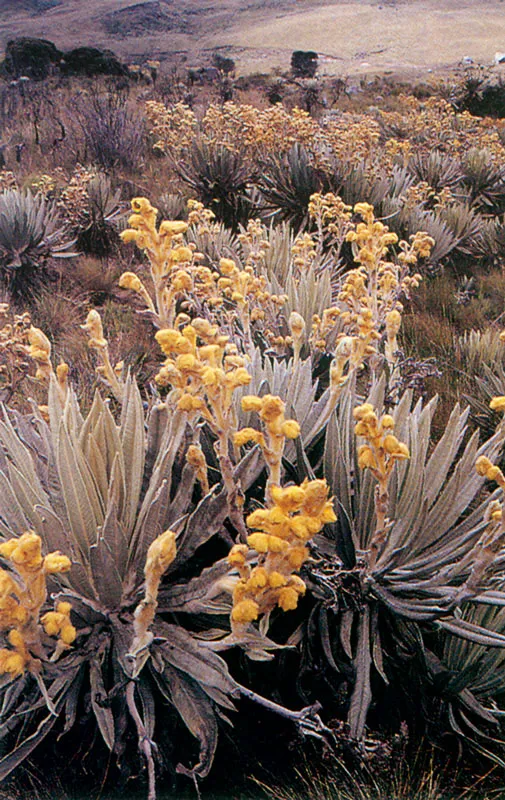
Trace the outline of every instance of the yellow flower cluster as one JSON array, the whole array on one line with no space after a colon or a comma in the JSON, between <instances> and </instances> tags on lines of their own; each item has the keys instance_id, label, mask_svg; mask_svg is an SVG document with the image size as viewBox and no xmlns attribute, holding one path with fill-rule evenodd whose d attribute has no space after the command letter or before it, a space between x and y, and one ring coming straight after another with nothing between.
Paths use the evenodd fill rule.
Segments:
<instances>
[{"instance_id":1,"label":"yellow flower cluster","mask_svg":"<svg viewBox=\"0 0 505 800\"><path fill-rule=\"evenodd\" d=\"M402 198L402 209L411 210L419 206L427 209L432 208L440 209L448 206L455 202L456 199L452 191L449 187L444 187L437 192L436 190L425 181L421 181L413 186L409 187Z\"/></svg>"},{"instance_id":2,"label":"yellow flower cluster","mask_svg":"<svg viewBox=\"0 0 505 800\"><path fill-rule=\"evenodd\" d=\"M475 466L476 471L480 476L484 477L488 480L494 481L503 489L505 489L505 477L501 469L490 461L490 459L484 456L480 456L476 461Z\"/></svg>"},{"instance_id":3,"label":"yellow flower cluster","mask_svg":"<svg viewBox=\"0 0 505 800\"><path fill-rule=\"evenodd\" d=\"M338 299L342 309L340 317L347 331L339 337L346 342L344 350L349 353L348 362L351 369L357 368L366 357L376 352L381 333L385 330L387 339L386 356L390 363L394 363L394 355L398 348L397 341L403 307L399 299L403 295L408 296L411 289L416 287L421 279L419 274L410 275L409 270L419 259L428 257L435 242L426 233L420 232L411 237L410 243L401 242L398 263L387 260L389 247L398 243L398 237L381 222L375 219L373 206L367 203L357 203L353 211L363 219L345 237L352 244L355 260L360 266L346 274ZM351 336L352 342L346 341Z\"/></svg>"},{"instance_id":4,"label":"yellow flower cluster","mask_svg":"<svg viewBox=\"0 0 505 800\"><path fill-rule=\"evenodd\" d=\"M5 648L0 648L0 674L8 674L14 679L23 673L30 662L30 655L26 647L25 641L20 631L14 628L9 633L7 637L9 643L13 649Z\"/></svg>"},{"instance_id":5,"label":"yellow flower cluster","mask_svg":"<svg viewBox=\"0 0 505 800\"><path fill-rule=\"evenodd\" d=\"M389 414L385 414L379 419L371 404L366 403L355 408L353 414L356 421L355 431L356 435L364 437L368 443L361 445L358 451L358 464L361 469L369 468L379 480L388 479L396 460L406 459L410 457L408 447L399 441L393 433L394 425L394 420Z\"/></svg>"},{"instance_id":6,"label":"yellow flower cluster","mask_svg":"<svg viewBox=\"0 0 505 800\"><path fill-rule=\"evenodd\" d=\"M201 415L211 424L214 429L225 430L229 428L233 392L240 386L244 386L250 383L251 377L245 366L245 358L239 354L235 345L229 341L229 337L222 335L218 327L201 318L196 318L180 331L174 328L159 330L156 335L156 339L167 358L156 377L156 381L163 386L171 385L173 389L172 399L180 410Z\"/></svg>"},{"instance_id":7,"label":"yellow flower cluster","mask_svg":"<svg viewBox=\"0 0 505 800\"><path fill-rule=\"evenodd\" d=\"M390 172L395 164L407 164L413 153L446 152L460 157L472 149L486 150L492 160L501 161L505 155L503 140L504 122L475 117L467 112L457 113L449 102L438 97L419 100L411 96L400 96L397 100L399 109L395 112L375 109L361 114L345 113L325 117L320 123L298 108L289 111L280 104L266 109L257 109L250 105L229 103L211 105L200 122L190 108L180 103L168 108L160 103L149 102L146 108L156 148L175 159L180 159L192 144L200 142L208 146L221 146L238 153L255 164L267 157L284 153L295 143L303 145L315 167L331 173L336 160L347 167L366 163L368 174ZM430 202L436 205L444 203L451 198L432 196Z\"/></svg>"},{"instance_id":8,"label":"yellow flower cluster","mask_svg":"<svg viewBox=\"0 0 505 800\"><path fill-rule=\"evenodd\" d=\"M356 421L355 430L356 435L366 438L367 443L358 447L358 466L362 469L369 469L377 481L374 497L376 518L375 523L375 529L372 533L368 555L368 567L372 573L379 556L385 544L389 527L387 516L389 501L389 482L394 466L398 460L404 460L410 457L408 447L397 439L393 432L394 428L394 420L388 413L379 418L370 403L364 403L354 409L353 414Z\"/></svg>"},{"instance_id":9,"label":"yellow flower cluster","mask_svg":"<svg viewBox=\"0 0 505 800\"><path fill-rule=\"evenodd\" d=\"M334 329L337 322L341 315L341 311L338 307L334 306L329 308L324 309L322 315L317 314L313 315L311 330L310 341L315 349L325 350L328 344L328 338Z\"/></svg>"},{"instance_id":10,"label":"yellow flower cluster","mask_svg":"<svg viewBox=\"0 0 505 800\"><path fill-rule=\"evenodd\" d=\"M260 219L248 220L248 222L246 230L237 235L240 243L242 252L245 258L245 267L252 267L256 275L264 267L266 254L271 246L267 236L267 232Z\"/></svg>"},{"instance_id":11,"label":"yellow flower cluster","mask_svg":"<svg viewBox=\"0 0 505 800\"><path fill-rule=\"evenodd\" d=\"M331 155L328 166L335 158L347 165L355 165L371 158L375 155L381 134L380 124L370 117L353 115L344 113L326 122L319 132L320 145L317 149L315 154L316 164L319 160L323 168L326 166L324 152Z\"/></svg>"},{"instance_id":12,"label":"yellow flower cluster","mask_svg":"<svg viewBox=\"0 0 505 800\"><path fill-rule=\"evenodd\" d=\"M289 149L295 141L308 145L313 139L318 129L317 124L306 111L296 107L291 111L279 104L265 109L259 109L249 105L228 102L221 106L210 105L202 121L202 132L209 144L221 144L235 151L240 150L251 155L264 155L283 152Z\"/></svg>"},{"instance_id":13,"label":"yellow flower cluster","mask_svg":"<svg viewBox=\"0 0 505 800\"><path fill-rule=\"evenodd\" d=\"M51 361L51 345L49 340L41 330L33 326L31 326L28 332L29 349L28 354L37 364L37 371L35 376L37 380L44 381L49 381L53 371Z\"/></svg>"},{"instance_id":14,"label":"yellow flower cluster","mask_svg":"<svg viewBox=\"0 0 505 800\"><path fill-rule=\"evenodd\" d=\"M40 618L40 611L47 598L46 580L48 575L67 572L71 567L71 560L57 551L43 557L40 536L30 531L17 538L13 538L0 544L0 556L10 561L14 572L0 569L0 630L9 631L8 639L14 650L4 649L0 650L0 673L4 672L16 676L25 669L29 669L32 661L31 649L39 653L41 648L39 622L43 625L47 633L46 619L51 620L52 611ZM70 621L70 604L62 603L64 610L58 609L58 612L65 615L58 630L62 644L69 645L74 641L76 633Z\"/></svg>"},{"instance_id":15,"label":"yellow flower cluster","mask_svg":"<svg viewBox=\"0 0 505 800\"><path fill-rule=\"evenodd\" d=\"M278 310L284 306L287 296L282 294L277 295L267 291L267 279L261 275L256 275L252 264L247 265L243 270L239 269L232 259L221 258L219 264L220 276L217 281L217 287L222 296L222 302L217 298L210 302L214 305L219 305L226 300L231 301L235 305L236 313L241 325L245 340L245 346L253 350L251 323L265 318L266 310L272 306Z\"/></svg>"},{"instance_id":16,"label":"yellow flower cluster","mask_svg":"<svg viewBox=\"0 0 505 800\"><path fill-rule=\"evenodd\" d=\"M97 176L97 171L92 168L82 166L78 164L69 179L65 178L65 184L60 194L57 202L57 206L60 212L65 218L71 230L75 232L90 224L90 206L88 190L89 183Z\"/></svg>"},{"instance_id":17,"label":"yellow flower cluster","mask_svg":"<svg viewBox=\"0 0 505 800\"><path fill-rule=\"evenodd\" d=\"M69 558L57 551L51 553L43 557L41 550L41 537L30 531L17 538L12 538L0 544L0 555L11 562L25 581L28 575L34 573L53 574L68 571L71 567L71 562Z\"/></svg>"},{"instance_id":18,"label":"yellow flower cluster","mask_svg":"<svg viewBox=\"0 0 505 800\"><path fill-rule=\"evenodd\" d=\"M268 394L262 397L249 395L242 398L241 403L244 412L257 412L264 427L265 433L250 427L239 430L234 436L234 443L238 448L249 442L259 444L262 449L269 472L269 479L268 486L271 490L280 484L280 474L282 458L286 439L296 439L300 434L300 427L296 420L285 419L285 403L277 396Z\"/></svg>"},{"instance_id":19,"label":"yellow flower cluster","mask_svg":"<svg viewBox=\"0 0 505 800\"><path fill-rule=\"evenodd\" d=\"M128 242L133 241L148 254L154 291L154 299L138 275L132 272L124 272L120 279L120 287L136 292L161 328L173 327L175 323L176 303L182 295L190 302L205 302L213 312L221 308L230 323L230 311L234 308L244 334L246 347L252 347L250 323L264 317L266 307L279 308L283 306L286 298L267 291L267 281L265 277L256 275L251 262L240 270L232 259L221 258L218 271L199 264L204 255L195 252L195 244L187 245L182 238L190 223L201 235L213 235L213 214L196 201L188 201L189 212L188 223L176 221L164 221L156 228L157 211L146 198L136 198L131 203L135 212L129 219L130 228L121 234L123 241Z\"/></svg>"},{"instance_id":20,"label":"yellow flower cluster","mask_svg":"<svg viewBox=\"0 0 505 800\"><path fill-rule=\"evenodd\" d=\"M238 570L240 578L235 587L233 596L232 625L235 629L255 620L277 607L285 611L295 609L306 589L304 581L296 574L308 557L307 541L320 531L325 524L336 521L332 503L328 498L328 487L324 480L306 481L302 485L283 488L276 486L271 487L272 508L255 510L246 519L247 526L255 532L248 536L248 545L238 544L231 549L228 558L229 565ZM250 561L255 551L257 555L257 566L251 567Z\"/></svg>"},{"instance_id":21,"label":"yellow flower cluster","mask_svg":"<svg viewBox=\"0 0 505 800\"><path fill-rule=\"evenodd\" d=\"M204 236L211 236L219 233L219 223L215 222L215 215L210 209L205 208L204 204L194 199L189 199L187 204L188 210L188 225L194 228L199 235Z\"/></svg>"},{"instance_id":22,"label":"yellow flower cluster","mask_svg":"<svg viewBox=\"0 0 505 800\"><path fill-rule=\"evenodd\" d=\"M434 150L446 152L452 155L461 155L473 148L486 149L493 158L503 159L505 150L496 127L496 121L492 119L493 130L490 130L490 120L475 117L467 112L457 113L449 102L438 97L432 97L421 101L411 96L402 96L398 98L400 110L393 112L381 110L378 112L382 129L388 141L393 142L389 147L391 157L396 158L399 151L404 151L407 157L412 152L428 154ZM404 147L399 147L398 142L400 138Z\"/></svg>"},{"instance_id":23,"label":"yellow flower cluster","mask_svg":"<svg viewBox=\"0 0 505 800\"><path fill-rule=\"evenodd\" d=\"M199 124L193 110L181 103L168 107L156 102L147 102L146 112L151 128L151 132L156 141L155 148L174 158L180 157L187 148L197 141L210 146L216 145L225 147L233 152L241 152L250 158L285 152L297 141L309 147L315 139L319 126L306 111L296 107L290 111L279 104L265 109L256 108L250 105L227 102L221 105L211 104Z\"/></svg>"},{"instance_id":24,"label":"yellow flower cluster","mask_svg":"<svg viewBox=\"0 0 505 800\"><path fill-rule=\"evenodd\" d=\"M321 194L317 193L311 196L308 208L309 216L314 222L318 230L320 239L323 239L323 235L330 236L334 243L336 239L340 243L343 241L351 223L352 211L352 207L345 204L341 198L332 193Z\"/></svg>"},{"instance_id":25,"label":"yellow flower cluster","mask_svg":"<svg viewBox=\"0 0 505 800\"><path fill-rule=\"evenodd\" d=\"M75 628L70 621L71 604L67 602L59 602L56 606L56 610L48 612L41 617L41 622L46 632L50 636L57 636L61 644L66 645L71 645L75 640L77 633Z\"/></svg>"},{"instance_id":26,"label":"yellow flower cluster","mask_svg":"<svg viewBox=\"0 0 505 800\"><path fill-rule=\"evenodd\" d=\"M309 233L305 232L296 238L292 248L293 264L300 273L306 271L312 267L316 261L317 255L316 243L313 237Z\"/></svg>"},{"instance_id":27,"label":"yellow flower cluster","mask_svg":"<svg viewBox=\"0 0 505 800\"><path fill-rule=\"evenodd\" d=\"M148 309L155 317L160 326L172 325L175 315L175 304L178 296L192 288L193 282L190 272L186 268L194 261L194 250L183 242L182 235L188 230L188 224L181 221L162 221L158 228L156 224L158 211L147 198L139 197L131 201L133 213L128 220L129 227L120 234L125 243L134 242L148 257L154 292L154 300L139 277L130 272L122 274L119 284L136 292L141 296Z\"/></svg>"},{"instance_id":28,"label":"yellow flower cluster","mask_svg":"<svg viewBox=\"0 0 505 800\"><path fill-rule=\"evenodd\" d=\"M190 146L194 140L197 123L195 115L190 108L182 103L177 103L171 106L166 106L160 102L148 101L145 106L147 118L152 127L150 132L155 139L154 148L175 158L179 158L184 150Z\"/></svg>"}]
</instances>

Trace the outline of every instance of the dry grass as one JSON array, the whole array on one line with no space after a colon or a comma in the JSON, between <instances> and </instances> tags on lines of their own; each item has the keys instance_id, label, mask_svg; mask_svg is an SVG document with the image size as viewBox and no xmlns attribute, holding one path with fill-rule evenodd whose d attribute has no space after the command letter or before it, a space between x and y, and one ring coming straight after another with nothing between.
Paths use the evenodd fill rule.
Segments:
<instances>
[{"instance_id":1,"label":"dry grass","mask_svg":"<svg viewBox=\"0 0 505 800\"><path fill-rule=\"evenodd\" d=\"M255 60L260 59L267 68L279 63L287 67L292 49L312 49L324 55L324 72L336 74L381 72L393 69L422 70L454 64L466 55L481 63L490 63L505 37L505 18L499 13L500 3L487 0L460 3L453 0L414 0L414 2L329 2L316 9L301 9L295 13L279 15L274 19L265 19L245 29L238 19L232 31L226 33L226 43L245 48L241 60L244 69L253 69Z\"/></svg>"}]
</instances>

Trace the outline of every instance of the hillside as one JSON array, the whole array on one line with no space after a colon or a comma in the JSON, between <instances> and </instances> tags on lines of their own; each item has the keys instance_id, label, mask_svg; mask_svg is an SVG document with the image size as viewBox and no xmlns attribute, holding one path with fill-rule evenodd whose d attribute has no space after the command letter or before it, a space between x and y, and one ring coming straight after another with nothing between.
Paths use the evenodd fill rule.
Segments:
<instances>
[{"instance_id":1,"label":"hillside","mask_svg":"<svg viewBox=\"0 0 505 800\"><path fill-rule=\"evenodd\" d=\"M323 64L328 73L355 73L396 69L419 70L450 65L467 55L482 63L491 63L496 51L505 51L505 20L503 0L332 0L251 0L245 3L240 0L188 0L182 3L175 0L147 0L139 2L127 0L22 0L0 0L0 48L11 38L24 35L50 38L62 49L85 44L111 48L123 58L132 61L149 57L169 60L184 58L192 64L206 59L209 49L218 48L235 59L241 72L266 70L276 66L287 67L292 49L313 49L324 55Z\"/></svg>"}]
</instances>

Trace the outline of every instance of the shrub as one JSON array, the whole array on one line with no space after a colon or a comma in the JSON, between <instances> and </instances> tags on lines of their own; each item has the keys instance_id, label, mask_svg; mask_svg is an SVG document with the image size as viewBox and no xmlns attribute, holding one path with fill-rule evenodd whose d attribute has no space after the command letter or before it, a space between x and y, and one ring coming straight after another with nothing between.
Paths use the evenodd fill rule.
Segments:
<instances>
[{"instance_id":1,"label":"shrub","mask_svg":"<svg viewBox=\"0 0 505 800\"><path fill-rule=\"evenodd\" d=\"M117 249L119 242L119 234L114 224L114 220L120 212L120 191L112 189L110 177L99 173L89 181L87 185L88 205L86 222L77 235L77 247L85 253L102 257L109 256Z\"/></svg>"},{"instance_id":2,"label":"shrub","mask_svg":"<svg viewBox=\"0 0 505 800\"><path fill-rule=\"evenodd\" d=\"M311 78L315 76L318 66L318 56L316 52L312 51L293 51L291 59L291 69L294 76L305 78Z\"/></svg>"},{"instance_id":3,"label":"shrub","mask_svg":"<svg viewBox=\"0 0 505 800\"><path fill-rule=\"evenodd\" d=\"M27 76L36 80L43 80L48 76L51 66L59 63L63 53L49 40L23 37L8 42L5 53L5 59L3 63L3 68L9 75L14 77Z\"/></svg>"},{"instance_id":4,"label":"shrub","mask_svg":"<svg viewBox=\"0 0 505 800\"><path fill-rule=\"evenodd\" d=\"M108 50L102 50L91 47L80 47L64 53L62 64L62 70L65 74L72 75L84 75L89 77L101 75L118 76L126 76L128 73L127 68L123 65L112 51Z\"/></svg>"},{"instance_id":5,"label":"shrub","mask_svg":"<svg viewBox=\"0 0 505 800\"><path fill-rule=\"evenodd\" d=\"M249 188L252 177L250 166L240 152L234 152L222 145L208 145L204 143L195 143L185 158L176 167L178 174L200 201L214 213L217 218L233 231L237 230L240 224L245 224L254 211L254 207L250 197Z\"/></svg>"},{"instance_id":6,"label":"shrub","mask_svg":"<svg viewBox=\"0 0 505 800\"><path fill-rule=\"evenodd\" d=\"M212 62L213 66L217 68L221 72L225 75L229 75L235 72L235 63L233 59L224 56L217 52L214 52L212 58Z\"/></svg>"},{"instance_id":7,"label":"shrub","mask_svg":"<svg viewBox=\"0 0 505 800\"><path fill-rule=\"evenodd\" d=\"M78 111L78 117L84 141L85 152L89 161L106 171L116 167L129 170L137 170L142 163L146 130L144 120L134 109L129 107L126 95L121 91L110 90L105 93L91 92L81 101Z\"/></svg>"},{"instance_id":8,"label":"shrub","mask_svg":"<svg viewBox=\"0 0 505 800\"><path fill-rule=\"evenodd\" d=\"M264 170L258 181L258 185L261 192L265 208L269 214L277 220L289 220L295 230L299 230L308 217L308 207L312 194L329 191L331 187L330 179L326 173L312 165L309 154L303 145L294 144L285 156L273 157L266 161Z\"/></svg>"},{"instance_id":9,"label":"shrub","mask_svg":"<svg viewBox=\"0 0 505 800\"><path fill-rule=\"evenodd\" d=\"M27 300L33 300L40 285L47 280L50 257L61 257L67 255L71 243L65 240L65 231L54 204L40 194L34 195L27 191L9 190L0 194L0 281L9 295Z\"/></svg>"}]
</instances>

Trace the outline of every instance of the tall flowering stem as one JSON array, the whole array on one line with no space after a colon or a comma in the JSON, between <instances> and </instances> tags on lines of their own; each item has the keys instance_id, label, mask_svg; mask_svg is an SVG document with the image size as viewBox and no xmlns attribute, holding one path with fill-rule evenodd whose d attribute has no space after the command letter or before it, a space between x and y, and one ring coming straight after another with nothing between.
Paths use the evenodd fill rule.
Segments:
<instances>
[{"instance_id":1,"label":"tall flowering stem","mask_svg":"<svg viewBox=\"0 0 505 800\"><path fill-rule=\"evenodd\" d=\"M134 666L131 676L136 677L146 660L147 652L153 638L150 628L154 620L156 612L159 588L162 576L176 557L176 534L168 529L153 541L148 550L144 569L145 585L144 597L137 607L134 614L134 637L131 648L130 658Z\"/></svg>"},{"instance_id":2,"label":"tall flowering stem","mask_svg":"<svg viewBox=\"0 0 505 800\"><path fill-rule=\"evenodd\" d=\"M109 387L118 402L122 402L124 390L124 383L122 377L123 362L120 362L113 368L110 358L108 342L104 335L103 327L100 315L96 310L92 309L88 314L85 325L80 326L87 332L89 337L88 346L96 352L99 358L102 363L96 369L97 373Z\"/></svg>"},{"instance_id":3,"label":"tall flowering stem","mask_svg":"<svg viewBox=\"0 0 505 800\"><path fill-rule=\"evenodd\" d=\"M369 570L373 571L379 556L386 542L389 521L387 517L387 513L389 502L389 482L395 463L399 460L408 459L410 455L407 446L399 441L393 433L394 421L392 417L387 414L379 418L371 404L366 403L355 408L353 414L356 421L355 433L367 441L358 448L358 466L362 469L369 469L377 480L375 495L376 525L371 539L368 557Z\"/></svg>"},{"instance_id":4,"label":"tall flowering stem","mask_svg":"<svg viewBox=\"0 0 505 800\"><path fill-rule=\"evenodd\" d=\"M136 727L139 741L139 748L143 753L146 760L148 776L148 800L155 800L156 796L155 775L155 768L153 754L154 743L149 738L145 724L138 709L135 698L135 680L145 664L149 657L149 648L153 639L153 635L150 628L154 620L157 608L159 587L163 575L175 558L176 554L176 534L168 530L153 541L148 550L144 569L145 583L145 590L144 597L137 607L134 614L134 637L128 657L131 663L131 679L128 683L126 691L126 699L128 708Z\"/></svg>"},{"instance_id":5,"label":"tall flowering stem","mask_svg":"<svg viewBox=\"0 0 505 800\"><path fill-rule=\"evenodd\" d=\"M180 221L163 221L158 228L156 223L158 211L146 198L141 197L131 200L133 213L128 220L129 226L120 236L125 243L133 242L146 253L149 262L154 300L138 276L131 272L124 273L120 279L120 286L134 291L142 298L158 327L163 328L173 325L176 313L175 309L177 297L191 287L192 281L187 268L193 261L193 250L183 242L182 236L188 229L187 223Z\"/></svg>"},{"instance_id":6,"label":"tall flowering stem","mask_svg":"<svg viewBox=\"0 0 505 800\"><path fill-rule=\"evenodd\" d=\"M418 232L407 242L399 242L396 234L389 231L388 227L375 218L373 205L358 202L354 207L353 212L362 221L352 222L348 208L337 197L317 195L311 199L311 213L320 226L326 221L341 247L344 239L351 245L357 267L347 272L343 279L334 305L314 317L309 341L315 349L326 349L328 339L339 324L340 330L337 336L330 372L330 388L327 405L318 424L322 428L332 415L345 384L369 361L381 356L381 343L384 339L384 357L389 368L390 383L395 383L394 378L398 376L397 350L403 310L401 299L410 296L410 291L418 286L421 279L420 273L411 274L412 267L422 258L428 257L435 242L426 233ZM395 259L390 258L389 249L398 244L399 253Z\"/></svg>"},{"instance_id":7,"label":"tall flowering stem","mask_svg":"<svg viewBox=\"0 0 505 800\"><path fill-rule=\"evenodd\" d=\"M234 434L234 444L239 447L249 442L259 444L262 449L269 474L266 489L267 502L272 503L272 489L281 485L281 465L286 439L296 439L300 434L300 427L296 421L285 418L285 405L280 397L268 394L262 397L252 395L243 397L241 402L242 408L245 412L254 412L258 413L264 432L251 428L244 428Z\"/></svg>"},{"instance_id":8,"label":"tall flowering stem","mask_svg":"<svg viewBox=\"0 0 505 800\"><path fill-rule=\"evenodd\" d=\"M28 356L35 361L37 368L35 379L41 383L47 386L53 377L57 380L55 381L62 404L64 403L68 392L68 374L69 370L68 365L64 362L60 363L54 371L51 359L51 345L49 340L41 330L31 325L28 331Z\"/></svg>"},{"instance_id":9,"label":"tall flowering stem","mask_svg":"<svg viewBox=\"0 0 505 800\"><path fill-rule=\"evenodd\" d=\"M216 446L224 486L227 493L230 519L245 537L245 529L240 509L241 501L240 489L235 482L230 454L231 439L236 427L235 413L233 406L233 394L236 389L249 384L251 377L245 366L245 357L239 354L237 347L214 325L202 318L195 318L189 325L185 325L180 331L174 328L158 331L155 337L167 358L155 378L159 385L172 388L167 399L192 420L204 419L217 438Z\"/></svg>"}]
</instances>

